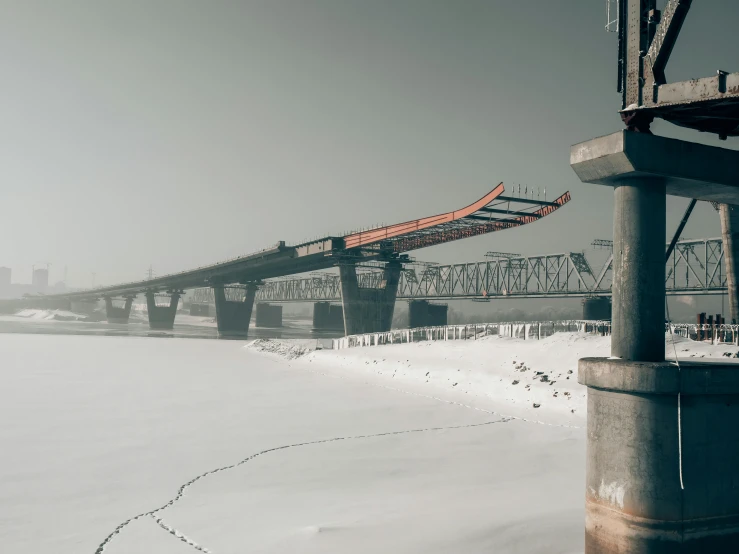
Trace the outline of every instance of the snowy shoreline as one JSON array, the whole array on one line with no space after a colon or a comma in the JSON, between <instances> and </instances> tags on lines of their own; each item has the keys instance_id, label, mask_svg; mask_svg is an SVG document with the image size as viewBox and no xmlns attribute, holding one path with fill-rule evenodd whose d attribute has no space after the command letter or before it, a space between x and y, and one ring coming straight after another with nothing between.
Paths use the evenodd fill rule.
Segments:
<instances>
[{"instance_id":1,"label":"snowy shoreline","mask_svg":"<svg viewBox=\"0 0 739 554\"><path fill-rule=\"evenodd\" d=\"M323 372L337 377L366 379L370 384L395 388L426 396L441 396L446 400L472 404L502 415L554 425L583 426L586 413L586 388L577 382L577 363L580 358L610 356L610 337L574 332L560 332L541 340L533 341L507 337L489 336L473 341L427 341L336 350L314 350L315 341L302 340L258 339L246 345L249 350L285 359L298 368L309 369L320 366ZM714 345L693 341L674 335L665 335L666 359L674 359L675 349L679 358L717 358L739 362L739 347L725 344Z\"/></svg>"}]
</instances>

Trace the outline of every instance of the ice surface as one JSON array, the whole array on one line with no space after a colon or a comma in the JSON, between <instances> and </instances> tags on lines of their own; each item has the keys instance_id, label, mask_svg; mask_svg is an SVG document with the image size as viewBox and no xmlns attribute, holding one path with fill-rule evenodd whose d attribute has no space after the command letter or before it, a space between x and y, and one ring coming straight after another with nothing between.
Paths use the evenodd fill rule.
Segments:
<instances>
[{"instance_id":1,"label":"ice surface","mask_svg":"<svg viewBox=\"0 0 739 554\"><path fill-rule=\"evenodd\" d=\"M266 552L474 552L569 553L582 551L584 448L582 416L557 407L577 404L580 400L543 399L548 390L578 391L574 375L560 388L559 374L578 356L598 354L608 342L594 337L562 336L548 344L501 339L312 352L301 342L303 354L234 341L14 334L0 336L0 446L0 544L7 553L105 553ZM493 381L523 375L519 385L533 383L542 399L542 408L528 407L528 399ZM739 348L678 343L682 355L718 355ZM553 386L530 378L532 372L545 370L558 381ZM542 421L506 420L499 412ZM453 373L459 374L457 387L451 381ZM522 362L529 370L514 372Z\"/></svg>"}]
</instances>

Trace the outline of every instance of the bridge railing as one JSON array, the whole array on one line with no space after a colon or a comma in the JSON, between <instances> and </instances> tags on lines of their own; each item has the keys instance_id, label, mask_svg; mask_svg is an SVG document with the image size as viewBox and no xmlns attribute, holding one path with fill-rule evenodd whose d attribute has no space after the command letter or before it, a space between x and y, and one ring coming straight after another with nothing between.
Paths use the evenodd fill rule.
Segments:
<instances>
[{"instance_id":1,"label":"bridge railing","mask_svg":"<svg viewBox=\"0 0 739 554\"><path fill-rule=\"evenodd\" d=\"M526 340L539 340L560 332L581 332L606 336L611 334L611 322L604 320L565 320L561 321L533 322L509 322L438 326L409 329L393 330L386 332L352 335L332 340L332 348L336 349L429 341L474 340L488 336L495 336L520 338Z\"/></svg>"}]
</instances>

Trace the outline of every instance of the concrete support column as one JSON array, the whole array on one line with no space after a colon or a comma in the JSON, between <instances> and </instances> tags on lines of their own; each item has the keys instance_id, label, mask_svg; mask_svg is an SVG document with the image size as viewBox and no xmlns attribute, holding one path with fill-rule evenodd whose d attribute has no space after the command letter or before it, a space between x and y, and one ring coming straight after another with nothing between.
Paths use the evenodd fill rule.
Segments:
<instances>
[{"instance_id":1,"label":"concrete support column","mask_svg":"<svg viewBox=\"0 0 739 554\"><path fill-rule=\"evenodd\" d=\"M409 302L409 328L413 328L433 326L442 326L447 325L447 320L448 306L440 304L432 304L428 301L424 300L413 300Z\"/></svg>"},{"instance_id":2,"label":"concrete support column","mask_svg":"<svg viewBox=\"0 0 739 554\"><path fill-rule=\"evenodd\" d=\"M666 216L666 196L664 183L658 179L643 178L616 186L614 201L614 239L612 325L611 356L627 360L658 362L664 360L665 266Z\"/></svg>"},{"instance_id":3,"label":"concrete support column","mask_svg":"<svg viewBox=\"0 0 739 554\"><path fill-rule=\"evenodd\" d=\"M246 337L248 334L251 316L258 287L255 283L250 283L245 287L243 300L231 300L227 299L225 290L223 285L217 284L213 286L216 312L216 319L219 336L226 337Z\"/></svg>"},{"instance_id":4,"label":"concrete support column","mask_svg":"<svg viewBox=\"0 0 739 554\"><path fill-rule=\"evenodd\" d=\"M343 308L339 305L334 305L327 302L318 302L314 304L313 317L313 330L344 330Z\"/></svg>"},{"instance_id":5,"label":"concrete support column","mask_svg":"<svg viewBox=\"0 0 739 554\"><path fill-rule=\"evenodd\" d=\"M730 204L721 204L719 209L722 234L722 238L727 281L727 289L729 302L730 314L729 320L733 323L739 322L739 283L737 280L738 275L739 253L739 206Z\"/></svg>"},{"instance_id":6,"label":"concrete support column","mask_svg":"<svg viewBox=\"0 0 739 554\"><path fill-rule=\"evenodd\" d=\"M156 297L154 292L146 292L147 308L150 328L158 330L169 330L173 329L175 317L181 292L176 291L169 294L169 305L156 305Z\"/></svg>"},{"instance_id":7,"label":"concrete support column","mask_svg":"<svg viewBox=\"0 0 739 554\"><path fill-rule=\"evenodd\" d=\"M105 296L106 316L108 323L127 324L129 320L131 309L135 296L128 296L124 297L124 304L122 307L113 305L113 297Z\"/></svg>"},{"instance_id":8,"label":"concrete support column","mask_svg":"<svg viewBox=\"0 0 739 554\"><path fill-rule=\"evenodd\" d=\"M739 374L729 362L680 360L680 365L664 361L665 194L739 204L738 152L641 133L626 131L574 145L571 152L571 165L583 182L615 187L612 358L580 359L578 381L588 387L585 513L585 554L691 554L739 551L739 471L734 461L739 457Z\"/></svg>"},{"instance_id":9,"label":"concrete support column","mask_svg":"<svg viewBox=\"0 0 739 554\"><path fill-rule=\"evenodd\" d=\"M394 308L400 276L401 266L400 262L388 262L383 271L383 278L379 288L364 288L359 286L355 264L340 265L340 275L344 320L344 327L346 335L389 331L391 327Z\"/></svg>"},{"instance_id":10,"label":"concrete support column","mask_svg":"<svg viewBox=\"0 0 739 554\"><path fill-rule=\"evenodd\" d=\"M273 305L266 303L256 303L256 315L255 326L260 327L277 328L282 327L282 311L283 309L281 305Z\"/></svg>"},{"instance_id":11,"label":"concrete support column","mask_svg":"<svg viewBox=\"0 0 739 554\"><path fill-rule=\"evenodd\" d=\"M583 320L610 320L612 315L611 308L611 300L607 297L592 297L590 298L585 298L582 303L583 307Z\"/></svg>"}]
</instances>

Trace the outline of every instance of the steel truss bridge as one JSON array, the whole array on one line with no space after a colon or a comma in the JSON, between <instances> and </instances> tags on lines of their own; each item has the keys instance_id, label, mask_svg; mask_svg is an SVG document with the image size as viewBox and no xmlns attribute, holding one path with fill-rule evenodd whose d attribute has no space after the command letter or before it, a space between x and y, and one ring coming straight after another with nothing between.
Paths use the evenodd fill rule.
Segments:
<instances>
[{"instance_id":1,"label":"steel truss bridge","mask_svg":"<svg viewBox=\"0 0 739 554\"><path fill-rule=\"evenodd\" d=\"M438 300L470 299L481 301L505 298L551 298L611 296L613 253L596 268L584 253L572 252L537 256L510 256L502 255L483 261L445 265L406 265L402 271L397 299ZM668 295L705 295L726 293L726 285L723 246L721 238L679 241L666 265L665 280ZM257 294L257 301L275 303L337 301L341 299L339 275L323 273L308 277L266 281ZM382 278L382 273L369 267L357 275L362 287L378 287ZM196 290L191 298L195 302L212 301L209 289Z\"/></svg>"}]
</instances>

